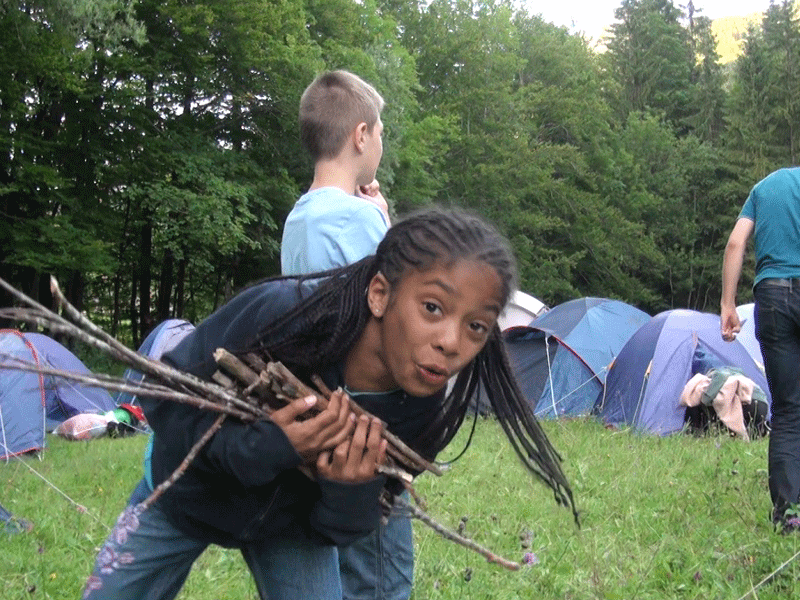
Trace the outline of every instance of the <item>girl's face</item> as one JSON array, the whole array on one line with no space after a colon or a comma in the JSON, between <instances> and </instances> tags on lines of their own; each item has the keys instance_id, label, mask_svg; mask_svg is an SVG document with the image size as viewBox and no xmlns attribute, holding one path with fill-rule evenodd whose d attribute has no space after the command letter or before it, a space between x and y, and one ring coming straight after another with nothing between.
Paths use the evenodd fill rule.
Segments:
<instances>
[{"instance_id":1,"label":"girl's face","mask_svg":"<svg viewBox=\"0 0 800 600\"><path fill-rule=\"evenodd\" d=\"M400 387L413 396L428 396L442 389L449 379L469 363L483 347L503 307L501 280L494 268L482 262L463 259L448 267L436 262L433 267L423 271L411 269L392 287L380 272L374 277L368 289L368 303L373 316L367 329L373 329L371 367L362 373L371 375L372 381L362 383L373 389L394 389Z\"/></svg>"}]
</instances>

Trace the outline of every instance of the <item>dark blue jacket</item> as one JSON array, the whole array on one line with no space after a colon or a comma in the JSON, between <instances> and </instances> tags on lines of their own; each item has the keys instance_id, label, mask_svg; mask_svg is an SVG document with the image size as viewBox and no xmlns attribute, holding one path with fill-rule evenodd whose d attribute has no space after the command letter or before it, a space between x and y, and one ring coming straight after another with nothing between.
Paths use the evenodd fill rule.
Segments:
<instances>
[{"instance_id":1,"label":"dark blue jacket","mask_svg":"<svg viewBox=\"0 0 800 600\"><path fill-rule=\"evenodd\" d=\"M380 517L379 494L386 481L382 475L360 485L323 480L311 481L296 468L302 461L279 426L267 420L246 424L229 417L181 476L159 499L159 505L177 527L192 536L227 547L275 535L305 536L323 543L342 545L356 540L376 528ZM295 280L276 280L265 282L244 291L205 320L174 349L161 357L164 362L208 380L217 368L212 352L221 346L234 353L250 349L263 326L286 313L314 289L314 282L306 282L299 286ZM154 432L152 474L155 486L169 477L185 458L190 449L212 424L218 414L176 402L142 399L142 407ZM412 398L400 390L386 394L368 394L356 399L367 409L388 422L391 430L404 439L410 438L432 419L438 409L438 398ZM341 384L341 368L331 367L321 374L332 389Z\"/></svg>"}]
</instances>

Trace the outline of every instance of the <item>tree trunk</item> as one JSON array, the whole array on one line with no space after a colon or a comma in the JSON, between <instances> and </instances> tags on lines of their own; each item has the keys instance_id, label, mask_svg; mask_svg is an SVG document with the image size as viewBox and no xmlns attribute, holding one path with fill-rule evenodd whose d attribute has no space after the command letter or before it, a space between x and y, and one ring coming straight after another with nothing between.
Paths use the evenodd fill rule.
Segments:
<instances>
[{"instance_id":1,"label":"tree trunk","mask_svg":"<svg viewBox=\"0 0 800 600\"><path fill-rule=\"evenodd\" d=\"M171 249L166 248L164 252L164 256L162 261L157 302L157 322L162 322L170 317L170 303L172 292L174 285L174 255Z\"/></svg>"},{"instance_id":2,"label":"tree trunk","mask_svg":"<svg viewBox=\"0 0 800 600\"><path fill-rule=\"evenodd\" d=\"M178 263L175 290L175 298L174 302L175 308L175 316L178 318L184 318L185 306L185 290L186 268L187 259L186 258L186 252Z\"/></svg>"},{"instance_id":3,"label":"tree trunk","mask_svg":"<svg viewBox=\"0 0 800 600\"><path fill-rule=\"evenodd\" d=\"M140 240L140 259L138 268L139 274L138 280L139 286L139 333L140 339L144 339L147 333L151 328L152 322L150 299L150 293L152 281L152 222L148 219L146 223L142 226Z\"/></svg>"}]
</instances>

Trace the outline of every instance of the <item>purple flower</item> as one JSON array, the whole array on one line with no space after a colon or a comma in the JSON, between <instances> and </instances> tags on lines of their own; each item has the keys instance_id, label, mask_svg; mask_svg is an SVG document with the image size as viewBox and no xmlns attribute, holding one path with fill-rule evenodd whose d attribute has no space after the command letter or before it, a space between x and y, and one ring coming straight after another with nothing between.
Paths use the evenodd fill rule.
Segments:
<instances>
[{"instance_id":1,"label":"purple flower","mask_svg":"<svg viewBox=\"0 0 800 600\"><path fill-rule=\"evenodd\" d=\"M137 530L139 526L138 514L141 513L134 507L127 507L120 516L112 533L114 539L119 546L126 542L129 533Z\"/></svg>"},{"instance_id":2,"label":"purple flower","mask_svg":"<svg viewBox=\"0 0 800 600\"><path fill-rule=\"evenodd\" d=\"M531 552L526 552L523 557L523 565L530 566L535 565L540 563L539 559L535 553Z\"/></svg>"},{"instance_id":3,"label":"purple flower","mask_svg":"<svg viewBox=\"0 0 800 600\"><path fill-rule=\"evenodd\" d=\"M97 563L100 573L107 575L112 573L122 565L133 563L134 558L132 554L127 552L121 553L117 553L110 544L106 544L101 550L97 558Z\"/></svg>"},{"instance_id":4,"label":"purple flower","mask_svg":"<svg viewBox=\"0 0 800 600\"><path fill-rule=\"evenodd\" d=\"M93 575L88 578L84 591L83 596L84 599L88 598L91 592L98 590L102 588L102 583L99 577Z\"/></svg>"}]
</instances>

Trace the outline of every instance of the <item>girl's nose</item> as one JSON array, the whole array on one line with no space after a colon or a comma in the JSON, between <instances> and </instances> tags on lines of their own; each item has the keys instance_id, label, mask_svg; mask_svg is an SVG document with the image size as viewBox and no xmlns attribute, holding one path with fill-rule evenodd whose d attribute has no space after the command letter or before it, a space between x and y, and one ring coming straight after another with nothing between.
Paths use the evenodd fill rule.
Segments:
<instances>
[{"instance_id":1,"label":"girl's nose","mask_svg":"<svg viewBox=\"0 0 800 600\"><path fill-rule=\"evenodd\" d=\"M460 329L459 325L448 321L447 323L444 323L439 336L437 346L445 355L453 355L458 352L460 340Z\"/></svg>"}]
</instances>

